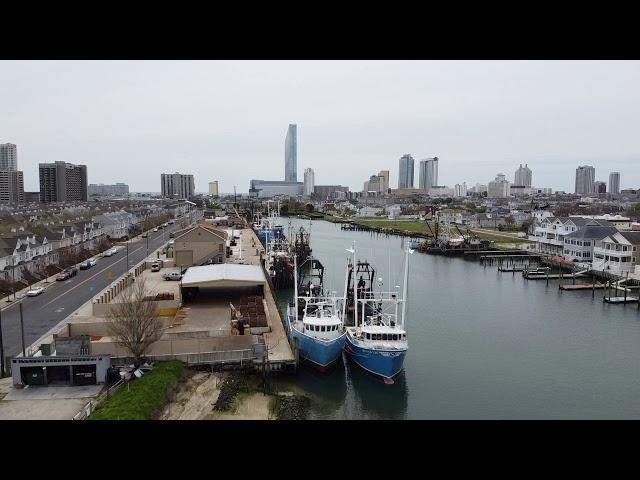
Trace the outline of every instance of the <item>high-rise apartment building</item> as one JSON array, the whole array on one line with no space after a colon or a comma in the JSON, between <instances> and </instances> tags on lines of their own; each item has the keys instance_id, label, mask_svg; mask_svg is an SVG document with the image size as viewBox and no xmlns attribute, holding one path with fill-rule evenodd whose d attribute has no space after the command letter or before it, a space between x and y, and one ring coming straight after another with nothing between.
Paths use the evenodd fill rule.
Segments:
<instances>
[{"instance_id":1,"label":"high-rise apartment building","mask_svg":"<svg viewBox=\"0 0 640 480\"><path fill-rule=\"evenodd\" d=\"M463 182L463 184L456 184L454 187L454 196L457 197L466 197L467 195L467 187L466 182Z\"/></svg>"},{"instance_id":2,"label":"high-rise apartment building","mask_svg":"<svg viewBox=\"0 0 640 480\"><path fill-rule=\"evenodd\" d=\"M524 167L520 163L520 167L516 170L514 178L514 185L517 186L532 187L532 171L528 167L526 163Z\"/></svg>"},{"instance_id":3,"label":"high-rise apartment building","mask_svg":"<svg viewBox=\"0 0 640 480\"><path fill-rule=\"evenodd\" d=\"M173 174L161 174L161 195L168 198L187 199L193 196L195 190L193 174L181 174L177 172Z\"/></svg>"},{"instance_id":4,"label":"high-rise apartment building","mask_svg":"<svg viewBox=\"0 0 640 480\"><path fill-rule=\"evenodd\" d=\"M0 144L0 169L4 170L17 171L17 145L10 143Z\"/></svg>"},{"instance_id":5,"label":"high-rise apartment building","mask_svg":"<svg viewBox=\"0 0 640 480\"><path fill-rule=\"evenodd\" d=\"M419 188L424 190L428 190L433 187L438 185L438 157L434 157L421 160L419 167Z\"/></svg>"},{"instance_id":6,"label":"high-rise apartment building","mask_svg":"<svg viewBox=\"0 0 640 480\"><path fill-rule=\"evenodd\" d=\"M609 193L614 194L620 194L620 173L618 172L611 172L609 176Z\"/></svg>"},{"instance_id":7,"label":"high-rise apartment building","mask_svg":"<svg viewBox=\"0 0 640 480\"><path fill-rule=\"evenodd\" d=\"M413 157L409 154L405 154L400 158L399 163L399 168L398 189L402 189L413 188L414 184L414 161Z\"/></svg>"},{"instance_id":8,"label":"high-rise apartment building","mask_svg":"<svg viewBox=\"0 0 640 480\"><path fill-rule=\"evenodd\" d=\"M285 143L285 182L297 182L297 128L296 124L290 124L288 128Z\"/></svg>"},{"instance_id":9,"label":"high-rise apartment building","mask_svg":"<svg viewBox=\"0 0 640 480\"><path fill-rule=\"evenodd\" d=\"M25 200L23 176L23 171L15 171L7 169L0 169L0 203L5 204L22 204Z\"/></svg>"},{"instance_id":10,"label":"high-rise apartment building","mask_svg":"<svg viewBox=\"0 0 640 480\"><path fill-rule=\"evenodd\" d=\"M313 195L315 182L314 179L314 171L310 168L306 168L304 172L304 195L309 197Z\"/></svg>"},{"instance_id":11,"label":"high-rise apartment building","mask_svg":"<svg viewBox=\"0 0 640 480\"><path fill-rule=\"evenodd\" d=\"M607 188L606 186L606 182L600 181L595 181L594 184L594 192L592 193L601 194L606 193Z\"/></svg>"},{"instance_id":12,"label":"high-rise apartment building","mask_svg":"<svg viewBox=\"0 0 640 480\"><path fill-rule=\"evenodd\" d=\"M87 169L86 165L75 165L61 161L57 161L53 163L39 163L40 202L58 202L87 201L88 195Z\"/></svg>"},{"instance_id":13,"label":"high-rise apartment building","mask_svg":"<svg viewBox=\"0 0 640 480\"><path fill-rule=\"evenodd\" d=\"M213 196L217 196L219 195L218 186L218 181L212 181L214 182L209 182L209 194Z\"/></svg>"},{"instance_id":14,"label":"high-rise apartment building","mask_svg":"<svg viewBox=\"0 0 640 480\"><path fill-rule=\"evenodd\" d=\"M580 166L576 169L575 188L575 193L577 194L588 195L594 193L595 169L593 166L586 166Z\"/></svg>"},{"instance_id":15,"label":"high-rise apartment building","mask_svg":"<svg viewBox=\"0 0 640 480\"><path fill-rule=\"evenodd\" d=\"M506 198L510 196L510 182L506 181L505 175L500 173L496 176L494 180L490 181L487 188L487 198Z\"/></svg>"},{"instance_id":16,"label":"high-rise apartment building","mask_svg":"<svg viewBox=\"0 0 640 480\"><path fill-rule=\"evenodd\" d=\"M382 189L383 193L387 194L390 187L389 178L389 170L381 170L378 174L379 177L382 177Z\"/></svg>"}]
</instances>

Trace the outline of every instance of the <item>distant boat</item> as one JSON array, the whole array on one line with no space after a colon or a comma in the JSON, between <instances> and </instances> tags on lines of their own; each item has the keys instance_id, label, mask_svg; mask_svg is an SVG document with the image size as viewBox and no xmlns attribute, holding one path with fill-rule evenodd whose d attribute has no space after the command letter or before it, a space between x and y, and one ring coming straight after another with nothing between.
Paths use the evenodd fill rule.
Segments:
<instances>
[{"instance_id":1,"label":"distant boat","mask_svg":"<svg viewBox=\"0 0 640 480\"><path fill-rule=\"evenodd\" d=\"M409 253L413 253L410 248L405 248L404 282L402 298L398 297L398 292L390 291L377 291L360 288L353 282L354 312L353 310L354 326L346 328L346 340L344 349L349 358L359 366L388 384L393 384L395 378L402 371L404 360L408 350L408 345L406 328L406 308ZM355 243L352 249L347 250L353 255L353 259L348 262L347 273L356 263ZM402 310L401 317L398 310L401 305Z\"/></svg>"},{"instance_id":2,"label":"distant boat","mask_svg":"<svg viewBox=\"0 0 640 480\"><path fill-rule=\"evenodd\" d=\"M302 295L298 295L297 263L295 267L295 288L294 299L289 305L287 311L287 325L292 342L296 343L300 357L322 371L328 370L341 358L345 340L345 330L341 308L344 303L344 298L334 296L314 295L312 288ZM298 308L302 304L302 313ZM321 288L318 292L322 292Z\"/></svg>"}]
</instances>

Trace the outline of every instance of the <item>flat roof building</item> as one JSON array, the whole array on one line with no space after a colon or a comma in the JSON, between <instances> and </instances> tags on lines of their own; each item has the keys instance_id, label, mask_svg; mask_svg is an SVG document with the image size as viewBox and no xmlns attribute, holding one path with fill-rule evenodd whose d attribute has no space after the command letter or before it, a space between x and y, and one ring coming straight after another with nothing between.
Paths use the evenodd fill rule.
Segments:
<instances>
[{"instance_id":1,"label":"flat roof building","mask_svg":"<svg viewBox=\"0 0 640 480\"><path fill-rule=\"evenodd\" d=\"M53 163L39 163L39 170L40 194L40 202L46 202L88 201L88 193L87 170L86 165L76 165L61 161L57 161Z\"/></svg>"}]
</instances>

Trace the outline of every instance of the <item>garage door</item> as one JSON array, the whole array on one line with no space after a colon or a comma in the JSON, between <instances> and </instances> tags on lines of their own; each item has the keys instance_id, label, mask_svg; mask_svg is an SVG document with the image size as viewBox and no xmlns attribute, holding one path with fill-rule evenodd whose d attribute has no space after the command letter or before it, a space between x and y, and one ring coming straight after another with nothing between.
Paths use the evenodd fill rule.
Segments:
<instances>
[{"instance_id":1,"label":"garage door","mask_svg":"<svg viewBox=\"0 0 640 480\"><path fill-rule=\"evenodd\" d=\"M175 252L175 266L193 266L193 250L179 250Z\"/></svg>"},{"instance_id":2,"label":"garage door","mask_svg":"<svg viewBox=\"0 0 640 480\"><path fill-rule=\"evenodd\" d=\"M49 385L70 385L70 375L69 366L47 366L47 381Z\"/></svg>"},{"instance_id":3,"label":"garage door","mask_svg":"<svg viewBox=\"0 0 640 480\"><path fill-rule=\"evenodd\" d=\"M45 382L44 377L44 371L42 366L38 367L21 367L20 370L22 381L24 385L44 385Z\"/></svg>"},{"instance_id":4,"label":"garage door","mask_svg":"<svg viewBox=\"0 0 640 480\"><path fill-rule=\"evenodd\" d=\"M73 366L73 385L94 385L97 383L96 374L96 365L94 364L92 365L79 365Z\"/></svg>"}]
</instances>

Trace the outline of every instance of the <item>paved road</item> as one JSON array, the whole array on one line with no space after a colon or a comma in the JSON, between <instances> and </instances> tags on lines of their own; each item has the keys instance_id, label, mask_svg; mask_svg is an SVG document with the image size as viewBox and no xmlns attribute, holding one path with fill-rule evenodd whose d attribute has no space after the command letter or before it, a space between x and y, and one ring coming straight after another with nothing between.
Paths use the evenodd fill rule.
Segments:
<instances>
[{"instance_id":1,"label":"paved road","mask_svg":"<svg viewBox=\"0 0 640 480\"><path fill-rule=\"evenodd\" d=\"M112 281L125 273L127 262L126 247L118 247L118 253L110 257L99 258L96 265L87 270L80 270L76 276L64 281L57 281L49 286L42 294L36 297L26 297L22 300L23 308L25 343L27 347L103 289ZM22 351L19 314L19 301L9 307L2 310L1 325L3 336L5 356L16 355ZM149 231L148 246L149 254L170 240L169 233L181 227L177 223L155 233ZM129 244L129 267L143 260L147 255L147 238ZM112 271L112 279L108 278L108 271ZM3 300L0 306L4 307L7 304Z\"/></svg>"}]
</instances>

